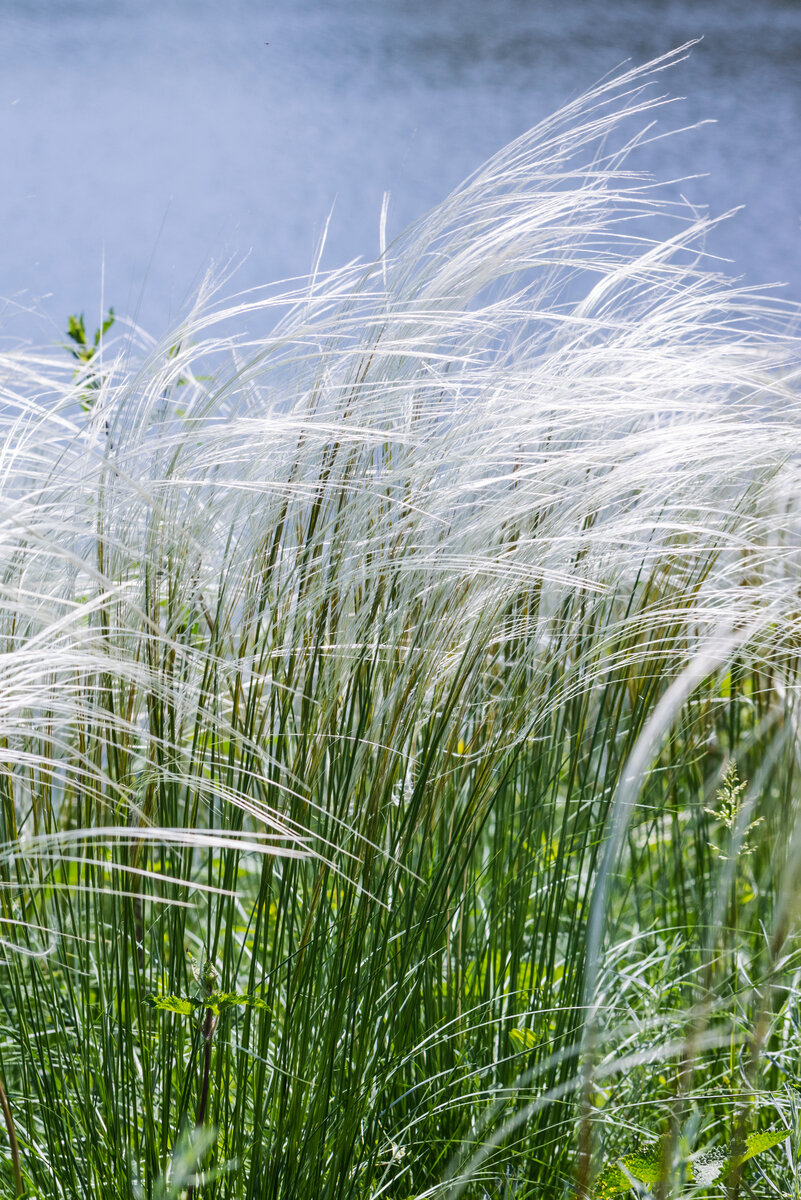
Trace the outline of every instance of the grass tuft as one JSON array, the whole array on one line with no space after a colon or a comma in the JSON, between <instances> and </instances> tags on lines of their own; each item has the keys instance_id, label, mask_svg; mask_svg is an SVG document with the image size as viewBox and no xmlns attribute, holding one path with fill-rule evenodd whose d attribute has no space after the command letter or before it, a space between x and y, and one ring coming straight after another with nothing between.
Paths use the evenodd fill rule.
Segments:
<instances>
[{"instance_id":1,"label":"grass tuft","mask_svg":"<svg viewBox=\"0 0 801 1200\"><path fill-rule=\"evenodd\" d=\"M732 1197L754 1172L787 1193L799 1145L798 687L799 683L799 349L793 309L720 276L703 251L712 224L630 165L667 101L654 86L679 52L605 82L505 149L373 262L223 301L209 284L180 325L156 342L111 312L92 342L75 317L72 351L2 355L0 596L0 1073L20 1157L0 1164L0 1194L48 1197L376 1200L598 1196L646 1181L660 1198L697 1185L717 1153Z\"/></svg>"}]
</instances>

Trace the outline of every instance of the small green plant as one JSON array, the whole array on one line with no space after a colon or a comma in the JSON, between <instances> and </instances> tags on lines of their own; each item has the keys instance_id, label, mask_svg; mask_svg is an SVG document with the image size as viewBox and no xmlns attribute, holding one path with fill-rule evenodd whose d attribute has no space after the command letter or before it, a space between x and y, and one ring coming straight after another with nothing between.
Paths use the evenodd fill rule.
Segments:
<instances>
[{"instance_id":1,"label":"small green plant","mask_svg":"<svg viewBox=\"0 0 801 1200\"><path fill-rule=\"evenodd\" d=\"M220 1016L237 1008L249 1008L265 1010L268 1006L263 999L246 993L225 993L217 990L218 973L214 963L207 958L201 968L193 962L192 971L198 985L197 992L193 996L159 995L146 997L147 1003L153 1008L188 1016L195 1015L198 1025L198 1033L203 1049L203 1063L199 1098L194 1129L200 1131L204 1130L210 1084L212 1048L215 1033ZM195 1188L194 1182L190 1182L187 1192L187 1200L192 1200ZM196 1158L199 1163L202 1156L201 1151Z\"/></svg>"},{"instance_id":2,"label":"small green plant","mask_svg":"<svg viewBox=\"0 0 801 1200\"><path fill-rule=\"evenodd\" d=\"M94 333L92 341L88 340L83 313L69 316L67 334L72 342L66 346L79 365L76 369L76 378L85 374L100 347L102 339L115 323L114 307L110 307L106 317ZM86 412L90 411L96 398L95 394L100 386L100 377L95 374L90 374L85 380L86 390L80 404Z\"/></svg>"},{"instance_id":3,"label":"small green plant","mask_svg":"<svg viewBox=\"0 0 801 1200\"><path fill-rule=\"evenodd\" d=\"M216 976L216 968L207 960L201 972L195 972L203 989L202 993L188 996L157 994L145 998L150 1007L187 1016L200 1014L205 1010L210 1011L215 1018L238 1007L242 1008L247 1007L264 1010L268 1007L264 999L245 993L228 993L215 990Z\"/></svg>"},{"instance_id":4,"label":"small green plant","mask_svg":"<svg viewBox=\"0 0 801 1200\"><path fill-rule=\"evenodd\" d=\"M629 1153L606 1165L596 1182L592 1195L597 1200L606 1200L641 1184L651 1189L662 1180L666 1167L665 1143L661 1141L652 1146ZM742 1153L726 1152L719 1148L713 1148L691 1160L685 1156L680 1161L686 1181L704 1186L726 1179L734 1170L756 1155L781 1143L790 1135L790 1130L771 1130L749 1135L745 1140L745 1149Z\"/></svg>"}]
</instances>

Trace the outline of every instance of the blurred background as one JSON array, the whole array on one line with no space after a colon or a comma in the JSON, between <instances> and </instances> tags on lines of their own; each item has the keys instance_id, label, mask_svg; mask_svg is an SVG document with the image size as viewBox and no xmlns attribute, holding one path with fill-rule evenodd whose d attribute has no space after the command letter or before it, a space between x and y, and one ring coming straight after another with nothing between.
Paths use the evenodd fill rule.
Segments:
<instances>
[{"instance_id":1,"label":"blurred background","mask_svg":"<svg viewBox=\"0 0 801 1200\"><path fill-rule=\"evenodd\" d=\"M332 208L324 266L377 254L382 194L389 191L389 236L431 207L488 156L623 63L640 64L692 38L703 37L687 61L663 75L663 90L686 98L661 114L660 129L716 121L654 145L633 161L666 178L705 174L673 188L716 214L744 204L745 208L714 234L710 249L734 260L727 270L751 283L785 283L784 296L801 302L801 4L796 0L557 0L108 0L0 0L0 151L2 155L0 295L0 333L6 346L28 336L44 342L63 337L67 313L84 310L93 329L103 303L134 317L154 334L179 316L210 264L241 263L228 291L307 272Z\"/></svg>"}]
</instances>

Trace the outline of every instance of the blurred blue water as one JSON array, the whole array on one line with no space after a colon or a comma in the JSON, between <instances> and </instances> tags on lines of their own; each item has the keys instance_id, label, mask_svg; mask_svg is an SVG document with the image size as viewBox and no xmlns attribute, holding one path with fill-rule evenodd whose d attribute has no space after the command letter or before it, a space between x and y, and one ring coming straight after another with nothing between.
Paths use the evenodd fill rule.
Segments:
<instances>
[{"instance_id":1,"label":"blurred blue water","mask_svg":"<svg viewBox=\"0 0 801 1200\"><path fill-rule=\"evenodd\" d=\"M248 256L234 283L242 288L307 271L332 204L326 265L377 252L381 194L390 191L390 234L427 209L489 155L628 58L641 63L701 34L705 40L664 81L670 91L687 97L661 118L666 127L712 118L718 121L679 138L663 140L649 152L648 167L667 177L709 172L681 189L717 214L740 204L747 208L717 233L712 248L736 261L731 270L752 282L786 281L785 296L801 301L801 4L786 0L618 0L611 5L574 0L273 0L0 0L0 150L4 167L0 203L4 247L0 272L0 315L5 334L29 334L31 306L48 316L37 337L59 335L67 313L84 308L91 322L104 299L156 331L178 314L210 262Z\"/></svg>"}]
</instances>

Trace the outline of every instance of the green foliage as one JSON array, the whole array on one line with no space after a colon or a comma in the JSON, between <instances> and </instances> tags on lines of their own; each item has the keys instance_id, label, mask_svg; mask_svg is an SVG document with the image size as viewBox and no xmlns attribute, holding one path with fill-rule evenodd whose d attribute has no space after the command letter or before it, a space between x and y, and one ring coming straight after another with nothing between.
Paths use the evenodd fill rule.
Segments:
<instances>
[{"instance_id":1,"label":"green foliage","mask_svg":"<svg viewBox=\"0 0 801 1200\"><path fill-rule=\"evenodd\" d=\"M730 1155L724 1164L722 1172L723 1176L729 1175L736 1168L760 1153L784 1142L791 1135L789 1129L749 1134L745 1140L745 1149L742 1153Z\"/></svg>"},{"instance_id":2,"label":"green foliage","mask_svg":"<svg viewBox=\"0 0 801 1200\"><path fill-rule=\"evenodd\" d=\"M96 330L92 342L87 341L84 314L69 316L67 333L73 344L68 347L73 356L81 363L87 363L91 361L99 347L103 336L112 328L115 320L114 308L110 307L107 316Z\"/></svg>"},{"instance_id":3,"label":"green foliage","mask_svg":"<svg viewBox=\"0 0 801 1200\"><path fill-rule=\"evenodd\" d=\"M204 1002L207 1008L217 1015L233 1008L246 1008L266 1010L267 1006L265 1001L261 998L252 996L246 993L212 993Z\"/></svg>"},{"instance_id":4,"label":"green foliage","mask_svg":"<svg viewBox=\"0 0 801 1200\"><path fill-rule=\"evenodd\" d=\"M100 387L101 380L97 374L86 372L101 346L102 339L115 323L115 313L113 307L110 307L107 315L95 332L91 342L87 336L84 314L69 316L67 334L70 341L67 347L79 364L76 370L76 378L80 377L86 390L81 400L83 410L89 412L94 404L96 390Z\"/></svg>"},{"instance_id":5,"label":"green foliage","mask_svg":"<svg viewBox=\"0 0 801 1200\"><path fill-rule=\"evenodd\" d=\"M508 1031L510 1039L515 1047L520 1050L529 1050L535 1048L537 1044L537 1039L536 1035L532 1030L513 1028Z\"/></svg>"},{"instance_id":6,"label":"green foliage","mask_svg":"<svg viewBox=\"0 0 801 1200\"><path fill-rule=\"evenodd\" d=\"M665 1143L658 1143L652 1147L627 1154L606 1166L596 1181L592 1194L599 1200L604 1200L635 1187L638 1182L652 1188L658 1184L665 1170ZM696 1172L692 1161L685 1159L682 1163L685 1179L691 1183L698 1177L698 1182L711 1183L718 1179L725 1179L738 1167L758 1154L783 1142L790 1136L790 1129L750 1134L745 1140L745 1149L742 1153L729 1155L717 1150L699 1156L705 1170Z\"/></svg>"},{"instance_id":7,"label":"green foliage","mask_svg":"<svg viewBox=\"0 0 801 1200\"><path fill-rule=\"evenodd\" d=\"M162 995L158 996L148 996L145 1001L154 1008L184 1015L192 1015L196 1008L202 1005L202 1001L177 996Z\"/></svg>"},{"instance_id":8,"label":"green foliage","mask_svg":"<svg viewBox=\"0 0 801 1200\"><path fill-rule=\"evenodd\" d=\"M192 1015L202 1008L208 1009L217 1016L233 1008L248 1008L263 1009L267 1007L263 1000L245 993L232 993L212 992L202 998L191 998L168 995L158 995L145 997L146 1001L151 1007L184 1015Z\"/></svg>"},{"instance_id":9,"label":"green foliage","mask_svg":"<svg viewBox=\"0 0 801 1200\"><path fill-rule=\"evenodd\" d=\"M610 1197L631 1189L639 1182L651 1187L658 1184L664 1169L662 1148L658 1146L652 1149L630 1153L615 1163L609 1164L595 1183L594 1194L598 1200L606 1200Z\"/></svg>"},{"instance_id":10,"label":"green foliage","mask_svg":"<svg viewBox=\"0 0 801 1200\"><path fill-rule=\"evenodd\" d=\"M158 1200L191 1192L193 1200L559 1200L587 1194L603 1146L609 1195L656 1168L627 1149L647 1129L672 1129L675 1145L719 1144L722 1129L791 1127L790 1162L766 1153L753 1169L787 1192L801 1129L795 1086L801 1074L797 696L799 692L798 342L779 333L781 311L701 270L697 227L654 198L655 218L671 217L671 242L648 241L643 220L655 195L615 155L653 104L635 71L601 88L502 154L375 263L316 278L297 289L218 304L209 294L157 343L136 333L113 361L75 316L69 334L78 376L64 356L3 355L3 533L0 544L0 1073L17 1132L24 1186L48 1200ZM735 775L719 789L725 763L736 763L751 782L747 798ZM0 1197L14 1195L13 1169L0 1156Z\"/></svg>"}]
</instances>

